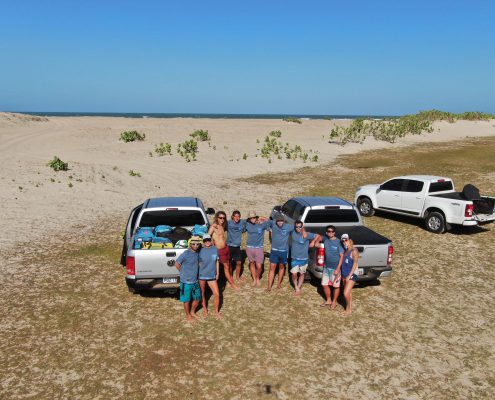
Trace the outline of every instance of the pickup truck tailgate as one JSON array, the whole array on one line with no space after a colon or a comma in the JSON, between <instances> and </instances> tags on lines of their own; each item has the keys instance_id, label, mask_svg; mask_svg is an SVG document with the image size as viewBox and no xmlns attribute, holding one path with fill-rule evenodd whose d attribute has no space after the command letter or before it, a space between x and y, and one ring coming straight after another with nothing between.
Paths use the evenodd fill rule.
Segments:
<instances>
[{"instance_id":1,"label":"pickup truck tailgate","mask_svg":"<svg viewBox=\"0 0 495 400\"><path fill-rule=\"evenodd\" d=\"M166 276L171 276L178 275L179 272L175 266L175 261L179 255L183 253L185 249L172 249L143 249L134 251L135 260L136 276L138 278L158 278Z\"/></svg>"}]
</instances>

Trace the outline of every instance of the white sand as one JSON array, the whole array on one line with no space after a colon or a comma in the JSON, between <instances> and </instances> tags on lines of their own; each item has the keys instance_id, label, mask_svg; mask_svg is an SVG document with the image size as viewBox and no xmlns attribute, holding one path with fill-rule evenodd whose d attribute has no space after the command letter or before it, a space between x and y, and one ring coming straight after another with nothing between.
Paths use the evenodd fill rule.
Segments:
<instances>
[{"instance_id":1,"label":"white sand","mask_svg":"<svg viewBox=\"0 0 495 400\"><path fill-rule=\"evenodd\" d=\"M292 170L305 165L310 166L331 162L338 155L413 143L450 141L467 137L495 136L495 121L474 122L462 121L454 123L440 122L434 124L435 133L406 137L394 145L369 139L363 144L349 144L344 147L328 143L328 136L332 126L349 124L349 121L304 120L302 124L287 123L281 120L175 118L171 119L99 117L64 117L34 118L18 114L0 113L0 155L2 162L0 199L2 206L2 229L0 235L0 249L35 241L47 234L63 235L66 230L83 229L103 217L114 216L121 225L131 208L150 197L165 196L196 196L201 198L207 206L224 209L229 212L238 207L244 214L254 207L260 214L267 214L274 201L289 197L298 188L287 188L287 193L264 193L254 185L234 183L236 178L267 172L288 173ZM273 159L271 164L256 154L265 136L272 130L282 130L282 141L318 152L319 163ZM211 137L210 148L207 143L200 143L197 161L188 163L176 153L176 144L190 138L189 134L197 129L207 129ZM120 133L126 130L136 130L147 135L144 142L125 143L119 140ZM173 156L150 157L148 153L160 142L172 143ZM55 172L45 164L56 155L68 163L70 170L66 172ZM131 169L140 173L142 177L132 177L127 173ZM242 160L245 152L248 156L247 160Z\"/></svg>"}]
</instances>

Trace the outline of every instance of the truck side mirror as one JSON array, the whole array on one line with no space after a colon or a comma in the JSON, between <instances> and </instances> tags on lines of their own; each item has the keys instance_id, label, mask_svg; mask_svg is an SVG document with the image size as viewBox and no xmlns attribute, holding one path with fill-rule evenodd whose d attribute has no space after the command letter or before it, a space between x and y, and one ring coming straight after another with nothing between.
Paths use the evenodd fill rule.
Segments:
<instances>
[{"instance_id":1,"label":"truck side mirror","mask_svg":"<svg viewBox=\"0 0 495 400\"><path fill-rule=\"evenodd\" d=\"M206 210L206 214L210 215L214 215L215 214L215 210L213 208L209 207Z\"/></svg>"}]
</instances>

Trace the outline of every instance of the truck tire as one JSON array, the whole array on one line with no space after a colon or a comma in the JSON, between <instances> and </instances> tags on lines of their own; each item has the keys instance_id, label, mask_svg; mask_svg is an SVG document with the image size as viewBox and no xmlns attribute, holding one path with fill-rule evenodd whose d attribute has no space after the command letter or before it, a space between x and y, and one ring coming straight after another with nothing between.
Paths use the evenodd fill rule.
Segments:
<instances>
[{"instance_id":1,"label":"truck tire","mask_svg":"<svg viewBox=\"0 0 495 400\"><path fill-rule=\"evenodd\" d=\"M426 229L431 232L434 233L440 234L445 232L446 226L445 219L443 215L439 212L430 212L425 219L425 221Z\"/></svg>"},{"instance_id":2,"label":"truck tire","mask_svg":"<svg viewBox=\"0 0 495 400\"><path fill-rule=\"evenodd\" d=\"M373 205L370 199L366 197L365 197L358 199L357 206L359 211L362 216L370 217L374 215L375 211L373 207Z\"/></svg>"}]
</instances>

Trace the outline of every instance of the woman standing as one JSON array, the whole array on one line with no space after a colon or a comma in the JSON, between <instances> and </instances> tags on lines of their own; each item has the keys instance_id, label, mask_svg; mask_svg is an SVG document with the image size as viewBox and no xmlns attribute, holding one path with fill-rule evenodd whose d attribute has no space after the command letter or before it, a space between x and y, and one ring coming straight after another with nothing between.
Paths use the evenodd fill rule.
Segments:
<instances>
[{"instance_id":1,"label":"woman standing","mask_svg":"<svg viewBox=\"0 0 495 400\"><path fill-rule=\"evenodd\" d=\"M208 315L206 300L206 285L210 288L214 297L214 301L215 315L217 319L222 319L219 311L220 301L220 295L217 282L219 274L219 269L218 252L216 247L212 245L212 237L208 234L203 235L203 246L199 253L199 281L202 297L202 305L205 317Z\"/></svg>"},{"instance_id":2,"label":"woman standing","mask_svg":"<svg viewBox=\"0 0 495 400\"><path fill-rule=\"evenodd\" d=\"M341 272L344 283L344 296L346 303L344 314L349 316L352 312L352 299L351 292L357 280L357 276L355 272L358 266L359 254L348 234L343 234L341 238L342 243L345 249Z\"/></svg>"}]
</instances>

